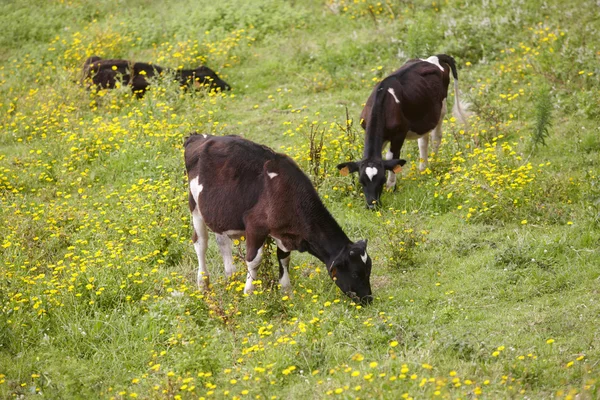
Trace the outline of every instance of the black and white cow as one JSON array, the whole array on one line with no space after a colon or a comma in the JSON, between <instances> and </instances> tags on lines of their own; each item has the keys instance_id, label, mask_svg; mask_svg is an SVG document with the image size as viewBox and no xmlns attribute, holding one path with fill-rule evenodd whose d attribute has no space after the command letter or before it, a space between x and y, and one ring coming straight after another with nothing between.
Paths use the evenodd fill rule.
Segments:
<instances>
[{"instance_id":1,"label":"black and white cow","mask_svg":"<svg viewBox=\"0 0 600 400\"><path fill-rule=\"evenodd\" d=\"M89 80L91 84L104 89L111 89L115 88L118 81L121 80L123 84L131 86L133 92L138 97L142 97L150 84L149 79L167 72L172 74L182 87L197 87L207 86L211 89L230 90L231 88L226 82L219 78L217 74L209 68L205 66L201 66L195 69L183 69L169 70L153 64L119 59L102 59L97 56L91 56L84 62L82 74L82 83Z\"/></svg>"},{"instance_id":2,"label":"black and white cow","mask_svg":"<svg viewBox=\"0 0 600 400\"><path fill-rule=\"evenodd\" d=\"M198 286L208 288L209 278L205 257L207 248L208 234L207 227L214 232L225 266L226 275L231 276L235 271L232 255L232 238L246 236L246 261L248 272L244 292L252 293L261 258L263 245L268 235L275 239L280 272L280 283L285 289L290 286L288 267L292 250L306 251L325 263L330 275L341 290L355 300L364 303L371 303L372 295L370 284L371 260L366 250L367 240L352 243L321 201L311 182L292 159L263 146L237 136L216 136L193 134L185 140L185 161L189 184L189 202L194 229L193 240L199 263Z\"/></svg>"},{"instance_id":3,"label":"black and white cow","mask_svg":"<svg viewBox=\"0 0 600 400\"><path fill-rule=\"evenodd\" d=\"M407 161L399 159L400 151L405 140L418 139L421 162L419 168L423 171L427 166L429 134L431 130L433 138L433 151L437 154L442 136L442 121L447 111L446 100L451 71L454 79L455 99L453 110L455 117L465 123L466 117L459 98L458 79L454 58L444 54L440 54L426 59L412 59L377 85L369 97L361 115L361 125L366 129L363 161L341 163L337 167L343 175L355 172L359 173L367 205L370 209L379 202L385 181L385 170L390 171L387 181L388 189L396 186L396 174ZM382 159L382 151L386 142L390 144L385 160Z\"/></svg>"}]
</instances>

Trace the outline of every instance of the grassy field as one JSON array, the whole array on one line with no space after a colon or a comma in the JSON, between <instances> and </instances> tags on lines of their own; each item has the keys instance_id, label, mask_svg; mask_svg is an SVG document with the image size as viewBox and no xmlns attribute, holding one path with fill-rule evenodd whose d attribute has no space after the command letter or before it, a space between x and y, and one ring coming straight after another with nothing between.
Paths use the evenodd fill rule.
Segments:
<instances>
[{"instance_id":1,"label":"grassy field","mask_svg":"<svg viewBox=\"0 0 600 400\"><path fill-rule=\"evenodd\" d=\"M594 399L600 397L600 128L600 8L595 1L530 0L401 2L365 0L279 1L36 0L0 3L0 330L0 398L226 399L399 398L501 399L526 398ZM196 257L192 246L182 142L193 131L241 135L293 156L317 187L321 198L352 240L368 238L375 302L366 308L354 304L339 291L319 261L302 253L292 253L292 294L279 291L274 246L267 246L256 294L244 296L244 243L236 243L238 273L227 281L213 236L210 240L209 261L213 287L207 294L195 289ZM472 104L468 130L448 115L440 153L432 156L429 169L419 173L417 142L406 142L402 154L409 162L399 176L397 192L383 194L384 208L367 212L358 182L338 175L335 164L360 157L364 135L357 118L374 84L411 58L444 52L457 58L462 96ZM134 99L127 88L91 93L77 84L83 60L92 54L190 68L206 63L235 89L226 93L184 93L170 81L157 83L142 100Z\"/></svg>"}]
</instances>

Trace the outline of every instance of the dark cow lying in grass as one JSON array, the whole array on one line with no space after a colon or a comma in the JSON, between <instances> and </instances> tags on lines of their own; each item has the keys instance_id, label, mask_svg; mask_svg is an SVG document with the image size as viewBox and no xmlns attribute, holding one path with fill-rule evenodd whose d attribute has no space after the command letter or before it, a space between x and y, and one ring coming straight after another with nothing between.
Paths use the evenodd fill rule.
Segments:
<instances>
[{"instance_id":1,"label":"dark cow lying in grass","mask_svg":"<svg viewBox=\"0 0 600 400\"><path fill-rule=\"evenodd\" d=\"M173 70L165 69L157 65L140 62L132 62L127 60L111 59L102 59L96 56L92 56L85 61L83 68L83 81L87 80L91 81L91 84L101 88L110 89L114 88L120 80L123 84L131 86L132 90L138 97L142 97L150 84L149 79L160 75L164 72L171 73L181 86L186 87L192 86L197 87L207 86L211 89L230 90L231 88L226 82L220 79L216 73L209 68L204 66L194 69L179 69Z\"/></svg>"},{"instance_id":2,"label":"dark cow lying in grass","mask_svg":"<svg viewBox=\"0 0 600 400\"><path fill-rule=\"evenodd\" d=\"M192 215L194 231L193 240L199 263L198 286L208 288L209 278L205 257L208 239L207 226L214 232L224 261L226 275L231 276L235 270L232 255L232 238L246 236L246 260L248 271L244 292L252 293L261 258L263 245L269 235L276 240L280 274L280 284L285 288L290 286L288 269L291 250L306 251L325 263L330 275L341 290L356 301L368 304L372 299L370 286L371 260L366 251L367 241L351 242L322 203L311 182L291 158L245 139L235 136L215 136L194 134L185 141L185 160L189 183L189 204Z\"/></svg>"},{"instance_id":3,"label":"dark cow lying in grass","mask_svg":"<svg viewBox=\"0 0 600 400\"><path fill-rule=\"evenodd\" d=\"M455 100L453 111L456 118L464 122L466 118L461 106L458 88L458 78L454 59L447 55L442 54L425 59L416 59L410 60L398 70L379 83L372 92L361 114L361 123L366 130L363 160L339 164L338 168L343 175L359 171L359 180L363 188L367 205L370 209L379 202L385 181L385 170L390 171L387 183L388 188L396 187L396 174L407 161L399 159L400 151L405 140L418 139L421 162L419 170L424 170L427 164L429 134L431 130L433 138L433 150L436 154L441 143L442 129L442 122L447 110L446 100L451 71L454 78ZM390 145L386 160L382 160L382 150L388 141Z\"/></svg>"}]
</instances>

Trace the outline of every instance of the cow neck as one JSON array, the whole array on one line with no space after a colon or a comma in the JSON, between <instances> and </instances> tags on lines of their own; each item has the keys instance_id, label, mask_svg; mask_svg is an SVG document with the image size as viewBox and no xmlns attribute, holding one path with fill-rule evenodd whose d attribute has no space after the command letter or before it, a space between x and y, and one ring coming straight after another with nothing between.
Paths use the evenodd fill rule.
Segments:
<instances>
[{"instance_id":1,"label":"cow neck","mask_svg":"<svg viewBox=\"0 0 600 400\"><path fill-rule=\"evenodd\" d=\"M363 154L363 159L375 160L377 161L382 159L381 155L383 147L383 138L378 134L373 134L374 130L369 130L366 135L365 147Z\"/></svg>"},{"instance_id":2,"label":"cow neck","mask_svg":"<svg viewBox=\"0 0 600 400\"><path fill-rule=\"evenodd\" d=\"M327 268L329 269L331 264L347 245L352 243L331 215L328 215L329 218L323 218L317 221L317 228L313 231L318 232L305 241L308 243L308 252L326 264Z\"/></svg>"},{"instance_id":3,"label":"cow neck","mask_svg":"<svg viewBox=\"0 0 600 400\"><path fill-rule=\"evenodd\" d=\"M366 128L365 137L365 146L363 155L364 159L377 160L377 161L381 160L381 154L383 146L385 131L386 117L384 108L385 104L385 99L387 91L387 78L379 84L372 108L370 117Z\"/></svg>"}]
</instances>

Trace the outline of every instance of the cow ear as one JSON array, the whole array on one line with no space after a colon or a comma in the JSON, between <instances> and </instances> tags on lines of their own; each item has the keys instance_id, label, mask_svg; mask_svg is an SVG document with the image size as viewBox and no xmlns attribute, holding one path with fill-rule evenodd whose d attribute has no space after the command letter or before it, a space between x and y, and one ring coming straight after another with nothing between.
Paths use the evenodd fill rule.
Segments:
<instances>
[{"instance_id":1,"label":"cow ear","mask_svg":"<svg viewBox=\"0 0 600 400\"><path fill-rule=\"evenodd\" d=\"M278 171L278 162L275 160L269 160L267 161L266 161L263 167L263 170L265 174L274 173Z\"/></svg>"},{"instance_id":2,"label":"cow ear","mask_svg":"<svg viewBox=\"0 0 600 400\"><path fill-rule=\"evenodd\" d=\"M359 169L359 164L355 162L345 162L347 163L342 163L338 165L337 164L338 171L339 170L341 175L346 176L350 173L354 173L358 171Z\"/></svg>"},{"instance_id":3,"label":"cow ear","mask_svg":"<svg viewBox=\"0 0 600 400\"><path fill-rule=\"evenodd\" d=\"M330 270L330 275L333 280L335 280L337 279L336 274L337 276L337 268L336 266L332 266Z\"/></svg>"},{"instance_id":4,"label":"cow ear","mask_svg":"<svg viewBox=\"0 0 600 400\"><path fill-rule=\"evenodd\" d=\"M360 249L362 252L366 251L367 245L367 239L363 240L360 240L356 242L356 244Z\"/></svg>"},{"instance_id":5,"label":"cow ear","mask_svg":"<svg viewBox=\"0 0 600 400\"><path fill-rule=\"evenodd\" d=\"M386 170L389 170L395 172L393 173L397 173L401 171L401 167L406 164L406 160L402 159L394 159L390 160L385 160L384 162L384 166Z\"/></svg>"}]
</instances>

